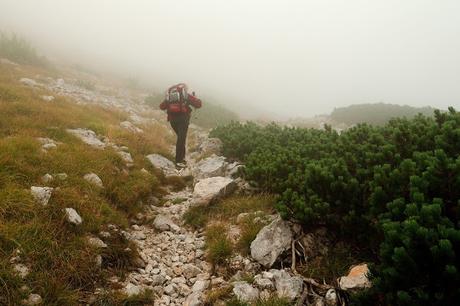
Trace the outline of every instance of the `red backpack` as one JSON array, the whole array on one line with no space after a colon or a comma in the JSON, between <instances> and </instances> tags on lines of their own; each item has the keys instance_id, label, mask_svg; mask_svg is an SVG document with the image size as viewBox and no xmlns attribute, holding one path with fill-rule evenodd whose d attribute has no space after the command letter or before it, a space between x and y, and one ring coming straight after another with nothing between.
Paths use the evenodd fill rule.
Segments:
<instances>
[{"instance_id":1,"label":"red backpack","mask_svg":"<svg viewBox=\"0 0 460 306\"><path fill-rule=\"evenodd\" d=\"M183 83L179 83L179 84L172 86L167 90L165 100L167 101L168 105L168 112L173 113L187 112L188 111L188 107L186 105L187 99L188 101L187 85Z\"/></svg>"}]
</instances>

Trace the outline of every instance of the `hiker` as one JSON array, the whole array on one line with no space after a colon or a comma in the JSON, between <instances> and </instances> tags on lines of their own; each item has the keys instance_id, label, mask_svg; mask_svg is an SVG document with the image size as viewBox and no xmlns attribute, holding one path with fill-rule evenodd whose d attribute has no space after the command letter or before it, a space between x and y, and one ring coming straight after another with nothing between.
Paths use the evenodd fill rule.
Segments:
<instances>
[{"instance_id":1,"label":"hiker","mask_svg":"<svg viewBox=\"0 0 460 306\"><path fill-rule=\"evenodd\" d=\"M170 87L167 91L165 99L160 105L160 110L167 110L168 120L177 136L176 149L176 167L181 168L186 168L185 155L186 148L185 147L188 128L192 109L190 106L196 108L200 108L202 104L201 100L195 97L195 91L190 96L187 92L187 87L185 83L181 83Z\"/></svg>"}]
</instances>

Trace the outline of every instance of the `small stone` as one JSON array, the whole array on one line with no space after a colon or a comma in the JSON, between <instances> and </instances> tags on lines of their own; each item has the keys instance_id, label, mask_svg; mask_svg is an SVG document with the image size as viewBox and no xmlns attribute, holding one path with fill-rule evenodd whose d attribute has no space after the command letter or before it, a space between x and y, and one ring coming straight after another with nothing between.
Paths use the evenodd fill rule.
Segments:
<instances>
[{"instance_id":1,"label":"small stone","mask_svg":"<svg viewBox=\"0 0 460 306\"><path fill-rule=\"evenodd\" d=\"M85 175L84 176L83 178L90 183L98 187L103 188L103 183L99 176L94 173L89 173Z\"/></svg>"},{"instance_id":2,"label":"small stone","mask_svg":"<svg viewBox=\"0 0 460 306\"><path fill-rule=\"evenodd\" d=\"M195 292L201 292L205 290L209 287L210 281L208 280L197 280L192 287L192 291Z\"/></svg>"},{"instance_id":3,"label":"small stone","mask_svg":"<svg viewBox=\"0 0 460 306\"><path fill-rule=\"evenodd\" d=\"M164 292L168 295L170 295L174 293L175 291L175 289L173 285L171 284L168 285L164 287Z\"/></svg>"},{"instance_id":4,"label":"small stone","mask_svg":"<svg viewBox=\"0 0 460 306\"><path fill-rule=\"evenodd\" d=\"M34 87L39 85L35 80L28 78L21 78L19 81L23 84L27 86Z\"/></svg>"},{"instance_id":5,"label":"small stone","mask_svg":"<svg viewBox=\"0 0 460 306\"><path fill-rule=\"evenodd\" d=\"M138 295L141 293L142 289L140 286L135 285L131 283L128 283L123 290L125 294L129 297L136 295Z\"/></svg>"},{"instance_id":6,"label":"small stone","mask_svg":"<svg viewBox=\"0 0 460 306\"><path fill-rule=\"evenodd\" d=\"M41 181L44 183L48 183L52 181L53 180L53 176L47 173L48 174L46 174L41 177Z\"/></svg>"},{"instance_id":7,"label":"small stone","mask_svg":"<svg viewBox=\"0 0 460 306\"><path fill-rule=\"evenodd\" d=\"M29 295L27 299L23 300L22 303L24 305L30 306L42 304L42 298L40 295L32 293L32 294Z\"/></svg>"},{"instance_id":8,"label":"small stone","mask_svg":"<svg viewBox=\"0 0 460 306\"><path fill-rule=\"evenodd\" d=\"M41 97L42 99L43 100L47 102L50 102L54 100L56 98L53 96L42 95Z\"/></svg>"},{"instance_id":9,"label":"small stone","mask_svg":"<svg viewBox=\"0 0 460 306\"><path fill-rule=\"evenodd\" d=\"M202 273L202 270L195 266L191 264L187 264L183 266L183 274L186 278L190 278L195 277L199 274Z\"/></svg>"},{"instance_id":10,"label":"small stone","mask_svg":"<svg viewBox=\"0 0 460 306\"><path fill-rule=\"evenodd\" d=\"M179 227L168 217L164 215L157 215L155 219L154 218L153 226L157 229L161 231L167 231L171 230L174 231L178 231L179 229Z\"/></svg>"},{"instance_id":11,"label":"small stone","mask_svg":"<svg viewBox=\"0 0 460 306\"><path fill-rule=\"evenodd\" d=\"M325 297L325 301L327 306L333 306L337 305L337 295L335 289L330 288L326 293Z\"/></svg>"},{"instance_id":12,"label":"small stone","mask_svg":"<svg viewBox=\"0 0 460 306\"><path fill-rule=\"evenodd\" d=\"M80 215L77 213L75 209L71 208L66 208L64 209L66 216L66 218L68 222L75 225L79 225L82 223L82 219Z\"/></svg>"},{"instance_id":13,"label":"small stone","mask_svg":"<svg viewBox=\"0 0 460 306\"><path fill-rule=\"evenodd\" d=\"M201 301L200 296L200 292L195 292L191 294L186 298L186 299L183 305L186 306L202 306L203 304Z\"/></svg>"},{"instance_id":14,"label":"small stone","mask_svg":"<svg viewBox=\"0 0 460 306\"><path fill-rule=\"evenodd\" d=\"M152 283L152 285L155 286L162 285L165 281L165 277L161 275L156 274L158 275L154 275L151 277Z\"/></svg>"},{"instance_id":15,"label":"small stone","mask_svg":"<svg viewBox=\"0 0 460 306\"><path fill-rule=\"evenodd\" d=\"M95 259L95 260L97 267L101 267L102 265L102 257L101 255L97 255Z\"/></svg>"},{"instance_id":16,"label":"small stone","mask_svg":"<svg viewBox=\"0 0 460 306\"><path fill-rule=\"evenodd\" d=\"M89 244L97 248L107 248L107 244L106 244L100 239L96 237L88 237L87 240Z\"/></svg>"},{"instance_id":17,"label":"small stone","mask_svg":"<svg viewBox=\"0 0 460 306\"><path fill-rule=\"evenodd\" d=\"M58 173L54 175L56 176L55 177L59 179L60 180L65 180L69 177L68 176L66 173Z\"/></svg>"},{"instance_id":18,"label":"small stone","mask_svg":"<svg viewBox=\"0 0 460 306\"><path fill-rule=\"evenodd\" d=\"M51 187L40 187L32 186L31 189L31 193L35 200L41 204L45 206L47 205L51 197L53 190L53 188Z\"/></svg>"},{"instance_id":19,"label":"small stone","mask_svg":"<svg viewBox=\"0 0 460 306\"><path fill-rule=\"evenodd\" d=\"M27 276L30 272L29 268L26 265L22 264L15 264L13 267L15 271L19 277L23 278L27 277Z\"/></svg>"},{"instance_id":20,"label":"small stone","mask_svg":"<svg viewBox=\"0 0 460 306\"><path fill-rule=\"evenodd\" d=\"M259 297L259 290L253 287L249 284L246 282L236 282L234 283L233 284L233 292L238 299L239 300L243 302L251 302L257 300Z\"/></svg>"},{"instance_id":21,"label":"small stone","mask_svg":"<svg viewBox=\"0 0 460 306\"><path fill-rule=\"evenodd\" d=\"M369 270L367 264L362 264L353 267L347 276L340 277L338 280L339 286L342 290L357 289L368 288L372 286L367 276L369 274Z\"/></svg>"}]
</instances>

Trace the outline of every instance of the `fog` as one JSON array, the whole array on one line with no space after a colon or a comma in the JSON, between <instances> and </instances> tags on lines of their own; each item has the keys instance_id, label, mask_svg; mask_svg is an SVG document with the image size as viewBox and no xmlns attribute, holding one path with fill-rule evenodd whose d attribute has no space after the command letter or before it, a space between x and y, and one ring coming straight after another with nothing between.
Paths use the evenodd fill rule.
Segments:
<instances>
[{"instance_id":1,"label":"fog","mask_svg":"<svg viewBox=\"0 0 460 306\"><path fill-rule=\"evenodd\" d=\"M98 69L115 72L120 76L140 78L154 89L161 89L176 82L186 82L200 94L215 97L241 113L245 113L245 105L252 105L261 112L284 116L309 116L330 112L335 107L358 103L381 102L445 108L450 105L460 108L460 0L370 0L236 1L204 0L185 1L59 0L0 0L0 29L16 32L29 39L46 55L64 58Z\"/></svg>"}]
</instances>

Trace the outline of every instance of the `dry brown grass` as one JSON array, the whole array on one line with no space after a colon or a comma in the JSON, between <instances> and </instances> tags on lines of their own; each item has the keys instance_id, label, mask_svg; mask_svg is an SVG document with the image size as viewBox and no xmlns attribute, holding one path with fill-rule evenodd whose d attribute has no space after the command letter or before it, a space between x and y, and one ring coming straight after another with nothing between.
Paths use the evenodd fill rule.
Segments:
<instances>
[{"instance_id":1,"label":"dry brown grass","mask_svg":"<svg viewBox=\"0 0 460 306\"><path fill-rule=\"evenodd\" d=\"M95 236L108 222L126 228L130 216L142 210L146 198L151 194L159 194L161 181L153 174L146 174L140 170L147 166L144 154L166 151L168 139L164 130L156 126L143 127L146 131L143 136L129 134L119 128L119 123L127 119L127 114L114 110L96 106L79 106L67 98L58 96L53 102L44 102L39 96L52 94L43 89L26 87L18 82L19 78L37 74L57 76L40 68L21 66L19 71L12 67L0 65L0 304L17 305L29 293L19 290L23 284L42 296L46 305L79 305L79 297L103 283L106 273L95 265L96 255L101 252L88 245L85 237L90 234ZM112 136L119 145L127 145L134 159L134 166L128 170L119 156L112 149L98 150L90 147L66 132L66 128L88 128L103 136ZM130 265L132 257L136 255L135 247L125 240L115 238L107 240L111 251L102 253L104 259L103 266L111 268L124 269ZM34 201L30 193L30 186L44 186L41 177L47 173L53 174L65 172L69 177L65 180L55 179L46 185L56 188L47 207L42 206ZM9 260L17 248L22 251L23 262L30 267L31 273L23 280L18 279L12 270ZM77 227L67 223L63 211L67 207L72 207L82 216L83 224ZM44 153L35 137L49 137L61 143L57 148ZM103 179L105 189L96 188L83 179L83 175L92 171ZM124 251L128 247L132 249L131 253Z\"/></svg>"}]
</instances>

